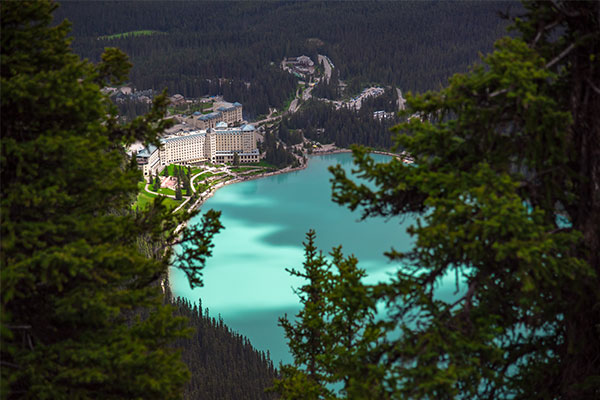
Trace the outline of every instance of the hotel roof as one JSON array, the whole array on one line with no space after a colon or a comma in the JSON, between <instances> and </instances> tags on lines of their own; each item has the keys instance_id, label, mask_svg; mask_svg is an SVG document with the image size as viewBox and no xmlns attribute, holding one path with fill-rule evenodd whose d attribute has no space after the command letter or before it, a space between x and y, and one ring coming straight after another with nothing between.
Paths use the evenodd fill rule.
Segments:
<instances>
[{"instance_id":1,"label":"hotel roof","mask_svg":"<svg viewBox=\"0 0 600 400\"><path fill-rule=\"evenodd\" d=\"M186 139L198 137L205 137L207 132L203 131L197 131L197 133L193 133L188 135L171 137L160 139L161 143L173 142L182 141L186 141Z\"/></svg>"},{"instance_id":2,"label":"hotel roof","mask_svg":"<svg viewBox=\"0 0 600 400\"><path fill-rule=\"evenodd\" d=\"M214 119L222 117L220 112L213 112L208 114L199 116L198 119L201 120L205 121Z\"/></svg>"},{"instance_id":3,"label":"hotel roof","mask_svg":"<svg viewBox=\"0 0 600 400\"><path fill-rule=\"evenodd\" d=\"M136 157L145 158L146 158L150 157L152 153L154 153L157 149L157 147L151 144L148 144L147 147L144 148L137 153Z\"/></svg>"}]
</instances>

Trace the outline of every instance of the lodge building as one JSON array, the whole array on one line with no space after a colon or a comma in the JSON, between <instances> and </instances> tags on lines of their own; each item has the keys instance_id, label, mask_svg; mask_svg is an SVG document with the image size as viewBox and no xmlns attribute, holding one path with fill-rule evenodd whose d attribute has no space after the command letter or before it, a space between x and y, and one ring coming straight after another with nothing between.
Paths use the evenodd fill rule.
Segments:
<instances>
[{"instance_id":1,"label":"lodge building","mask_svg":"<svg viewBox=\"0 0 600 400\"><path fill-rule=\"evenodd\" d=\"M167 137L160 140L161 144L160 148L150 145L142 150L136 155L136 161L146 177L160 172L168 165L173 163L184 164L189 164L205 162L216 163L222 163L233 162L236 152L241 163L252 163L259 162L260 156L257 146L256 128L247 124L240 127L229 127L226 122L220 121L211 128L184 133Z\"/></svg>"}]
</instances>

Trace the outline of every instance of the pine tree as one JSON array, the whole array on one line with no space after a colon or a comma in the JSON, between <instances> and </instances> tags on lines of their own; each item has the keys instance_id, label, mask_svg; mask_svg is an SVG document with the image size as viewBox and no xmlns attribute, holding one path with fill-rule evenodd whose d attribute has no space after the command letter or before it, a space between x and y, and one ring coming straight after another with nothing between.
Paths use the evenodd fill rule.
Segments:
<instances>
[{"instance_id":1,"label":"pine tree","mask_svg":"<svg viewBox=\"0 0 600 400\"><path fill-rule=\"evenodd\" d=\"M414 248L408 252L389 251L389 259L402 265L391 281L377 285L353 284L354 293L369 293L369 298L387 307L379 322L368 321L358 336L369 343L366 353L358 346L342 348L353 356L339 365L326 365L323 373L352 380L355 365L365 365L368 372L385 371L382 375L365 374L364 385L357 390L383 389L378 398L444 399L457 398L482 399L588 399L600 397L600 229L600 58L600 2L526 2L526 14L514 21L520 37L500 39L494 52L468 74L454 76L446 89L409 98L409 114L422 115L398 126L395 149L407 151L416 162L409 166L397 159L377 165L363 148L353 150L360 176L371 184L353 182L339 166L334 169L334 200L354 210L360 207L363 217L414 215L417 221L407 231L416 238ZM442 280L455 278L458 296L452 301L441 300L435 290ZM340 306L348 297L332 297L323 305L324 319L313 324L327 324L327 310ZM278 387L295 387L295 374ZM379 327L385 327L385 335L368 336ZM350 329L350 320L336 329ZM291 337L291 349L298 345L298 339Z\"/></svg>"},{"instance_id":2,"label":"pine tree","mask_svg":"<svg viewBox=\"0 0 600 400\"><path fill-rule=\"evenodd\" d=\"M335 398L331 384L341 384L340 393L352 399L366 399L385 398L383 387L380 383L385 373L383 368L374 368L367 363L361 362L369 355L372 342L382 339L385 331L382 324L375 323L376 303L367 290L362 290L361 279L366 276L365 271L357 267L358 260L354 256L344 257L340 247L336 248L330 253L331 261L327 260L315 246L315 232L310 231L304 244L305 252L304 271L288 270L291 275L305 279L308 282L297 290L303 308L296 316L294 322L282 317L279 322L284 329L295 361L293 366L282 366L280 379L276 380L274 388L285 398L296 399Z\"/></svg>"},{"instance_id":3,"label":"pine tree","mask_svg":"<svg viewBox=\"0 0 600 400\"><path fill-rule=\"evenodd\" d=\"M191 248L173 263L188 274L192 286L201 284L201 268L211 249L211 240L220 228L217 212L206 213L200 227L183 231L179 237L173 234L174 229L189 216L169 214L159 198L148 210L134 213L130 207L136 196L140 171L129 162L122 146L136 141L158 144L158 136L170 123L164 118L168 101L164 95L155 98L150 113L123 126L118 123L115 108L99 87L123 83L130 66L124 54L116 49L106 49L98 66L81 60L70 51L67 22L52 26L51 14L57 5L48 1L2 2L1 11L1 211L2 215L0 260L2 293L1 398L67 399L116 398L177 399L189 375L178 354L166 346L170 341L187 333L183 319L173 317L171 308L163 305L160 281L166 272L172 253L167 244L180 243Z\"/></svg>"},{"instance_id":4,"label":"pine tree","mask_svg":"<svg viewBox=\"0 0 600 400\"><path fill-rule=\"evenodd\" d=\"M183 186L183 191L184 189L187 196L188 194L188 196L192 194L191 191L191 184L189 179L188 176L186 176L184 177Z\"/></svg>"}]
</instances>

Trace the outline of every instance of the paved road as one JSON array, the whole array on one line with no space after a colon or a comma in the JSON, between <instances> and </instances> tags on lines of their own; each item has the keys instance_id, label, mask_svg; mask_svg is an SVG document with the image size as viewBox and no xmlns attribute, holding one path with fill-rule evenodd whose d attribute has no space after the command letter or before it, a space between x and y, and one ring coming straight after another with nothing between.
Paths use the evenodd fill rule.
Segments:
<instances>
[{"instance_id":1,"label":"paved road","mask_svg":"<svg viewBox=\"0 0 600 400\"><path fill-rule=\"evenodd\" d=\"M332 67L328 59L328 58L323 55L318 55L318 62L321 63L321 61L324 65L325 71L326 81L329 82L331 75Z\"/></svg>"},{"instance_id":2,"label":"paved road","mask_svg":"<svg viewBox=\"0 0 600 400\"><path fill-rule=\"evenodd\" d=\"M406 100L403 98L401 90L398 88L397 87L398 101L398 107L399 111L405 110L406 106L405 107Z\"/></svg>"},{"instance_id":3,"label":"paved road","mask_svg":"<svg viewBox=\"0 0 600 400\"><path fill-rule=\"evenodd\" d=\"M272 117L257 121L251 122L250 122L251 124L257 126L266 123L271 122L277 120L281 118L281 115L273 117Z\"/></svg>"},{"instance_id":4,"label":"paved road","mask_svg":"<svg viewBox=\"0 0 600 400\"><path fill-rule=\"evenodd\" d=\"M314 88L315 87L310 87L306 89L305 89L302 95L303 100L309 100L312 96L312 94L311 93Z\"/></svg>"},{"instance_id":5,"label":"paved road","mask_svg":"<svg viewBox=\"0 0 600 400\"><path fill-rule=\"evenodd\" d=\"M295 98L290 104L288 111L291 113L293 113L297 110L298 106L298 98Z\"/></svg>"},{"instance_id":6,"label":"paved road","mask_svg":"<svg viewBox=\"0 0 600 400\"><path fill-rule=\"evenodd\" d=\"M297 89L294 100L290 103L288 110L289 113L293 113L298 109L298 105L299 89Z\"/></svg>"}]
</instances>

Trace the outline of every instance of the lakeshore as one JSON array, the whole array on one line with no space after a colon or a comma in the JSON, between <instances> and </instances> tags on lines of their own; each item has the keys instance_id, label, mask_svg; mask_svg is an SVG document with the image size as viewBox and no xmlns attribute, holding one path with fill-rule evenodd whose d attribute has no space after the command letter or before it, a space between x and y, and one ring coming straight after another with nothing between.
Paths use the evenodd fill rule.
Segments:
<instances>
[{"instance_id":1,"label":"lakeshore","mask_svg":"<svg viewBox=\"0 0 600 400\"><path fill-rule=\"evenodd\" d=\"M288 167L278 170L255 175L242 177L236 176L229 180L221 182L201 193L199 199L187 209L191 212L199 208L209 199L214 196L218 189L219 189L232 184L250 181L288 173L300 171L308 168L309 162L311 157L322 156L346 153L351 153L352 149L338 148L333 145L325 145L320 149L315 151L307 157L305 162L301 162L300 166L296 167L297 168ZM392 157L400 157L399 154L375 150L370 153ZM187 221L179 225L176 229L175 233L178 233L187 226ZM188 199L173 211L176 212L187 203Z\"/></svg>"}]
</instances>

